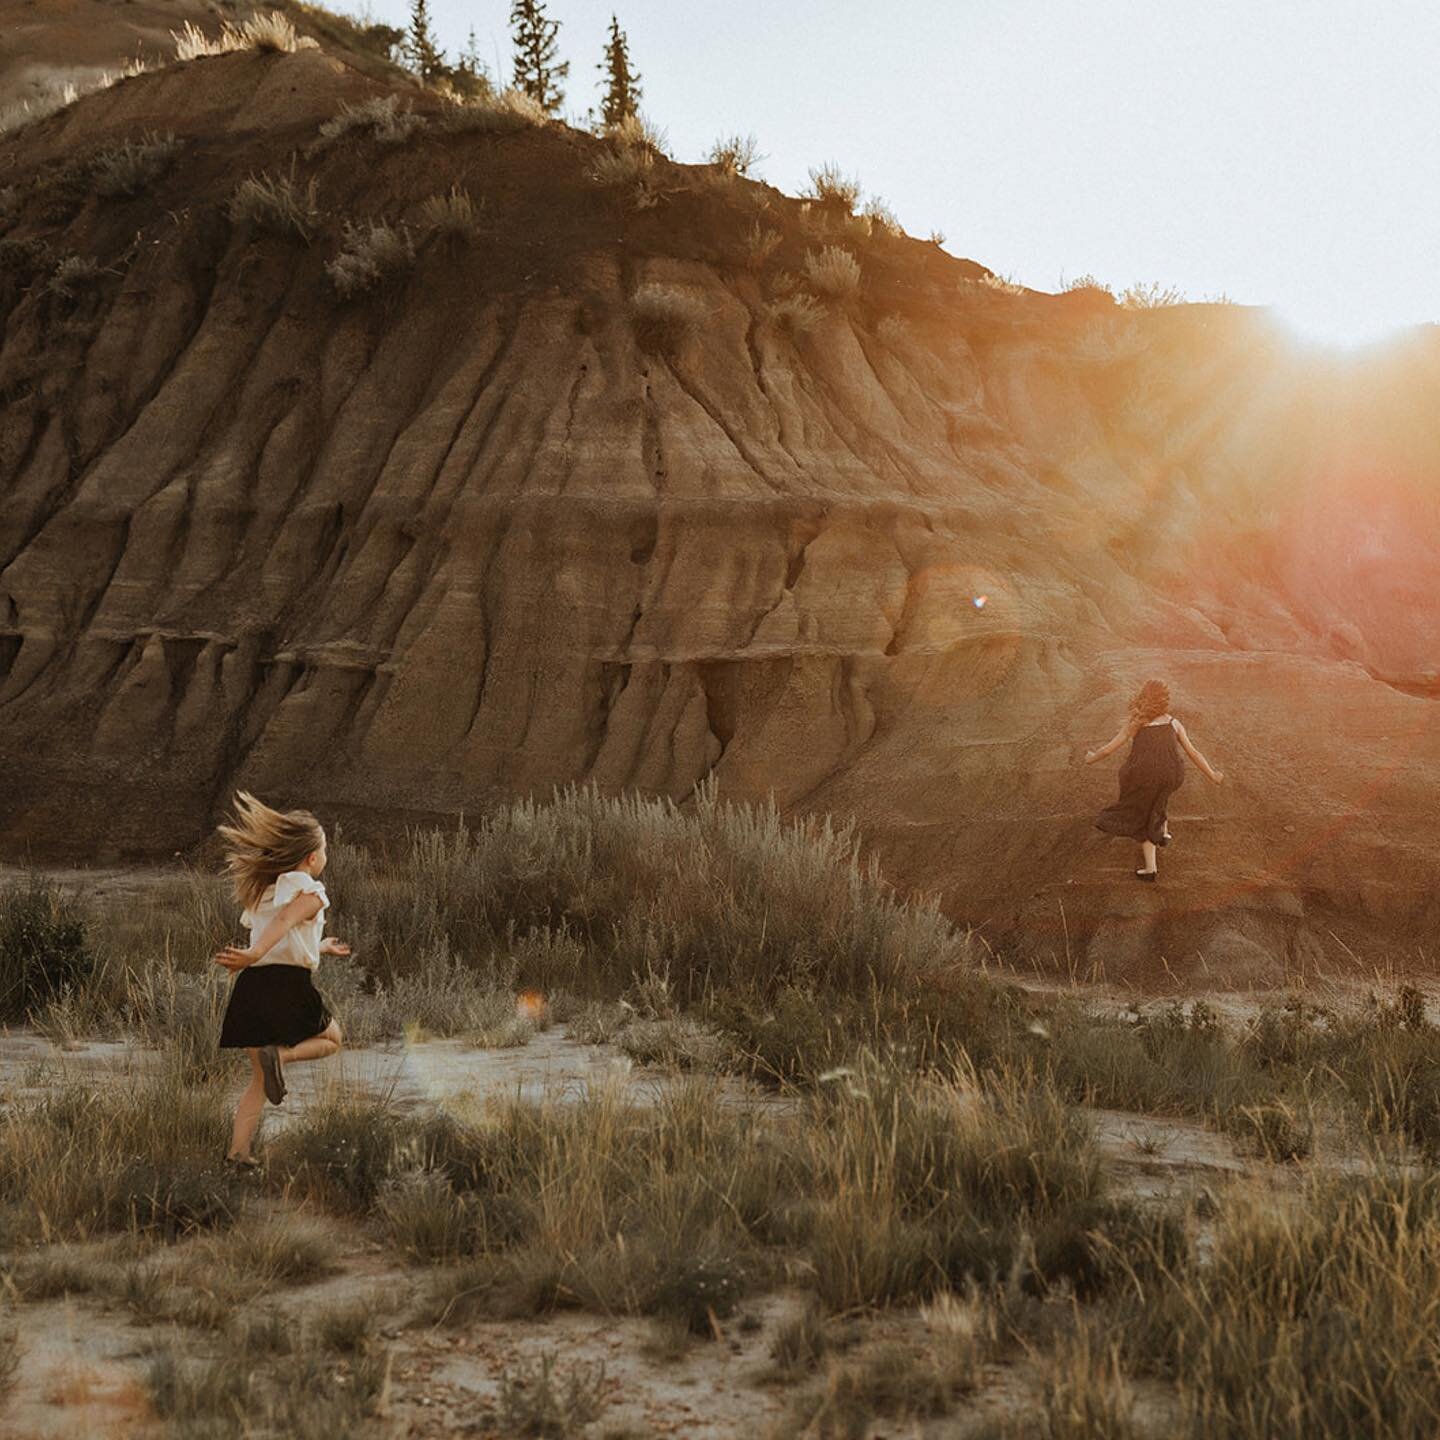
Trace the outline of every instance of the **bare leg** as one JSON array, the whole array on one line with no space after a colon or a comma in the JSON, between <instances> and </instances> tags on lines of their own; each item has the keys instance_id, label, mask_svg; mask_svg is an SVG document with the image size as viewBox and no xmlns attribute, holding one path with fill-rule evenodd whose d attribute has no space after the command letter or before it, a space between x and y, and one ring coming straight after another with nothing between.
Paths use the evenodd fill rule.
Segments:
<instances>
[{"instance_id":1,"label":"bare leg","mask_svg":"<svg viewBox=\"0 0 1440 1440\"><path fill-rule=\"evenodd\" d=\"M1142 842L1142 869L1146 872L1154 873L1157 868L1157 854L1156 847L1153 842L1146 840Z\"/></svg>"},{"instance_id":2,"label":"bare leg","mask_svg":"<svg viewBox=\"0 0 1440 1440\"><path fill-rule=\"evenodd\" d=\"M250 1047L247 1051L252 1069L251 1079L238 1104L233 1125L229 1156L245 1159L250 1158L254 1136L265 1101L264 1084L257 1050Z\"/></svg>"},{"instance_id":3,"label":"bare leg","mask_svg":"<svg viewBox=\"0 0 1440 1440\"><path fill-rule=\"evenodd\" d=\"M279 1047L278 1054L282 1065L331 1057L341 1048L343 1037L337 1022L332 1020L325 1030L319 1034L290 1047Z\"/></svg>"}]
</instances>

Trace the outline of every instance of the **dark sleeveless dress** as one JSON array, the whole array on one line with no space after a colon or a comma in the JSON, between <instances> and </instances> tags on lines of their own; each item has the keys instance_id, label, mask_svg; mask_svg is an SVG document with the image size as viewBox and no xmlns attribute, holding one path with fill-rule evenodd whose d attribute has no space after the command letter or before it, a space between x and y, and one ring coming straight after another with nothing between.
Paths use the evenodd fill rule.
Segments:
<instances>
[{"instance_id":1,"label":"dark sleeveless dress","mask_svg":"<svg viewBox=\"0 0 1440 1440\"><path fill-rule=\"evenodd\" d=\"M1172 722L1142 726L1135 734L1130 751L1119 772L1120 795L1117 802L1102 812L1095 822L1096 827L1109 834L1139 841L1160 842L1165 830L1169 798L1184 780L1184 762Z\"/></svg>"}]
</instances>

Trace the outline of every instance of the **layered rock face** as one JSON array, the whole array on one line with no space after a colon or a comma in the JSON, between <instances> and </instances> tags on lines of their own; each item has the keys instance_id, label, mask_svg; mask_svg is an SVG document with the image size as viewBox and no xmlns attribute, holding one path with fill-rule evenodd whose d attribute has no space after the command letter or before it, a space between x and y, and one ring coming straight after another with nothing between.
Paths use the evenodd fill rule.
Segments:
<instances>
[{"instance_id":1,"label":"layered rock face","mask_svg":"<svg viewBox=\"0 0 1440 1440\"><path fill-rule=\"evenodd\" d=\"M729 795L851 817L896 884L934 892L996 950L1086 976L1270 981L1328 958L1418 964L1434 932L1440 780L1440 623L1432 593L1440 565L1440 342L1427 333L1350 362L1304 355L1261 315L1226 306L1123 313L1101 296L1008 294L935 249L661 160L646 209L587 178L601 142L561 129L455 133L429 97L406 100L429 118L403 145L358 137L314 151L318 125L375 85L312 52L209 60L125 82L9 139L0 150L0 187L15 186L0 293L0 844L9 855L156 856L199 842L236 784L375 835L571 782L684 796L709 776ZM1135 848L1092 830L1115 771L1079 761L1118 727L1130 690L1151 674L1170 680L1175 710L1228 781L1213 789L1193 770L1175 801L1161 887L1134 883ZM408 219L455 183L486 204L473 242L420 239L415 264L386 286L342 302L323 273L347 220ZM224 207L242 176L292 159L323 211L311 245L230 223ZM55 176L99 147L162 126L182 141L175 165L141 196L107 201ZM861 263L861 288L801 334L772 309L812 251L844 243ZM94 257L104 272L67 297L45 279L64 254ZM746 240L755 223L782 238L758 267Z\"/></svg>"}]
</instances>

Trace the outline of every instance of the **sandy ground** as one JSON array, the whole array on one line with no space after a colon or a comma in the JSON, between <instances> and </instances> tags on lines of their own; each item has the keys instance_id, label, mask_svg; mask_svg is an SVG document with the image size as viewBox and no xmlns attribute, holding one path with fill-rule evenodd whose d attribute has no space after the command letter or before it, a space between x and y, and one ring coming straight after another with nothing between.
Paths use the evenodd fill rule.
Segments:
<instances>
[{"instance_id":1,"label":"sandy ground","mask_svg":"<svg viewBox=\"0 0 1440 1440\"><path fill-rule=\"evenodd\" d=\"M727 1324L718 1340L693 1342L680 1355L657 1344L652 1322L591 1315L560 1315L539 1321L471 1324L453 1333L406 1319L427 1281L426 1271L400 1267L381 1247L357 1233L348 1243L340 1276L285 1292L274 1303L297 1309L374 1292L384 1295L393 1363L386 1413L393 1434L406 1437L500 1436L497 1399L501 1374L553 1354L560 1366L604 1367L606 1411L587 1434L757 1440L782 1424L789 1396L765 1375L774 1331L803 1301L792 1292L755 1299ZM86 1296L24 1305L20 1312L24 1350L21 1373L0 1426L6 1440L80 1435L146 1437L160 1433L146 1402L142 1381L150 1350L169 1336L169 1326L142 1324L119 1305ZM351 1050L329 1063L291 1067L292 1097L267 1123L282 1124L339 1087L387 1092L405 1105L465 1106L510 1093L530 1098L578 1096L589 1086L620 1083L642 1100L661 1095L674 1078L637 1069L608 1047L579 1045L556 1026L517 1050L478 1051L455 1041L432 1041L374 1050ZM1197 1123L1107 1110L1091 1112L1099 1142L1121 1188L1141 1196L1173 1196L1242 1183L1284 1190L1298 1185L1301 1171L1241 1154L1230 1140ZM68 1079L116 1081L154 1061L153 1052L100 1041L64 1049L31 1032L0 1033L0 1104L30 1098ZM975 1402L942 1419L876 1424L872 1437L963 1436L1036 1392L1024 1362L996 1367ZM869 1318L856 1328L858 1350L913 1338L924 1322L912 1311ZM728 1088L736 1104L781 1104L767 1093L733 1080ZM1322 1161L1348 1163L1338 1143ZM193 1337L197 1350L214 1341Z\"/></svg>"}]
</instances>

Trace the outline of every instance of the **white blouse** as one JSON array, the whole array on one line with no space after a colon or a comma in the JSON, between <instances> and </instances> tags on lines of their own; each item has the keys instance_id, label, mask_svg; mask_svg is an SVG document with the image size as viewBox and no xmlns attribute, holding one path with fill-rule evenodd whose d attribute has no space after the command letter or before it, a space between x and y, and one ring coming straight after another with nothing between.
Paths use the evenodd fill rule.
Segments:
<instances>
[{"instance_id":1,"label":"white blouse","mask_svg":"<svg viewBox=\"0 0 1440 1440\"><path fill-rule=\"evenodd\" d=\"M312 970L318 969L320 957L319 951L328 904L328 895L322 883L305 872L295 871L282 874L274 884L266 889L258 905L241 913L241 923L249 926L251 946L256 943L267 924L290 900L301 894L314 894L321 899L321 908L311 920L297 924L260 960L253 962L255 966L282 964L297 965Z\"/></svg>"}]
</instances>

